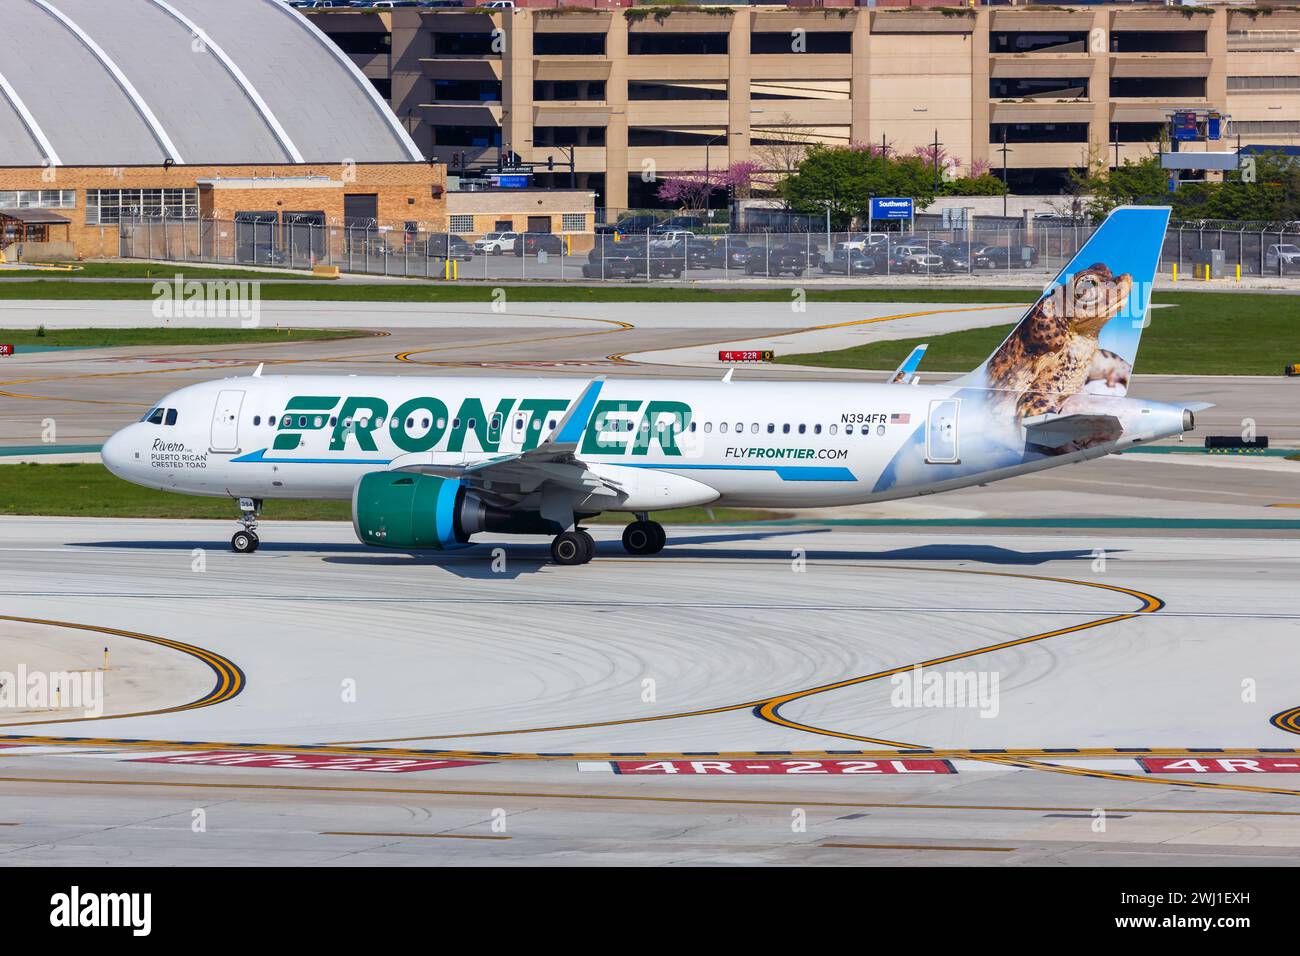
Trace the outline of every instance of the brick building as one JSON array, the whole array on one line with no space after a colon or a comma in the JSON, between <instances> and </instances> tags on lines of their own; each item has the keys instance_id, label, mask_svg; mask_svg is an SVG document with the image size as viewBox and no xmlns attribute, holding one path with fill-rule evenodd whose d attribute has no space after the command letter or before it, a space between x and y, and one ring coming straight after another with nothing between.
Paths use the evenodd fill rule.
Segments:
<instances>
[{"instance_id":1,"label":"brick building","mask_svg":"<svg viewBox=\"0 0 1300 956\"><path fill-rule=\"evenodd\" d=\"M436 230L446 228L446 166L426 160L375 88L339 49L297 12L278 0L167 0L42 0L0 0L0 11L9 39L0 67L0 210L42 210L68 219L67 236L78 256L117 255L120 223L163 218L182 224L203 219L230 221L237 247L244 233L272 237L290 223L346 224L379 221ZM32 258L52 250L34 248Z\"/></svg>"}]
</instances>

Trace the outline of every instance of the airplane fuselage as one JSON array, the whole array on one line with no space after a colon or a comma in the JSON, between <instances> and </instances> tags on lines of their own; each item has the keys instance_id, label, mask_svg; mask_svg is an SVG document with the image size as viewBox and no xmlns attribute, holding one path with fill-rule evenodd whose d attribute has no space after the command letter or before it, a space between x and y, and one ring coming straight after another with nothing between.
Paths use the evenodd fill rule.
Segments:
<instances>
[{"instance_id":1,"label":"airplane fuselage","mask_svg":"<svg viewBox=\"0 0 1300 956\"><path fill-rule=\"evenodd\" d=\"M1183 408L1132 398L1097 399L1126 424L1119 439L1047 453L1027 442L1022 428L996 423L1005 432L995 444L986 440L990 422L962 414L963 406L973 407L969 388L945 385L902 385L849 382L743 382L619 378L606 382L577 443L576 455L595 475L608 477L618 493L604 486L576 504L577 509L643 511L704 504L806 508L864 503L942 491L1099 456L1184 430ZM162 399L150 418L119 431L103 448L104 461L115 474L140 485L189 494L262 499L348 499L363 474L411 465L464 466L534 449L551 435L585 384L573 379L459 377L258 376L191 385Z\"/></svg>"}]
</instances>

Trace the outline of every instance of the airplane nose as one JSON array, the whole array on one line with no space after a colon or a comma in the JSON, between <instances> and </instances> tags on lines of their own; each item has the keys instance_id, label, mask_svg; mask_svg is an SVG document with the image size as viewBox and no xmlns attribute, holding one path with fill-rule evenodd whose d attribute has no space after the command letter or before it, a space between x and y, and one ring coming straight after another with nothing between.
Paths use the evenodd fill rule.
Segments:
<instances>
[{"instance_id":1,"label":"airplane nose","mask_svg":"<svg viewBox=\"0 0 1300 956\"><path fill-rule=\"evenodd\" d=\"M101 450L101 459L106 468L113 474L124 479L128 478L128 471L132 458L132 443L127 434L130 430L129 426L111 435L103 444Z\"/></svg>"}]
</instances>

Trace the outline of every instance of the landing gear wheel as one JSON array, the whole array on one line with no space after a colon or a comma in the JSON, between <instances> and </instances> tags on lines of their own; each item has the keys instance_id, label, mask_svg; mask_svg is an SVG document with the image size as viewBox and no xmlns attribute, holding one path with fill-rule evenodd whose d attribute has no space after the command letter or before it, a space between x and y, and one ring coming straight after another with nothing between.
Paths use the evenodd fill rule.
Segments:
<instances>
[{"instance_id":1,"label":"landing gear wheel","mask_svg":"<svg viewBox=\"0 0 1300 956\"><path fill-rule=\"evenodd\" d=\"M556 536L552 543L551 548L552 557L556 564L563 565L577 565L584 564L591 560L594 553L594 543L591 538L586 532L578 531L566 531Z\"/></svg>"},{"instance_id":2,"label":"landing gear wheel","mask_svg":"<svg viewBox=\"0 0 1300 956\"><path fill-rule=\"evenodd\" d=\"M232 550L238 553L244 554L256 551L260 543L258 536L253 531L242 530L237 532L232 536L231 543Z\"/></svg>"},{"instance_id":3,"label":"landing gear wheel","mask_svg":"<svg viewBox=\"0 0 1300 956\"><path fill-rule=\"evenodd\" d=\"M622 537L623 547L632 555L648 555L657 553L662 550L666 543L666 533L661 525L656 522L647 520L639 520L629 524L624 530Z\"/></svg>"}]
</instances>

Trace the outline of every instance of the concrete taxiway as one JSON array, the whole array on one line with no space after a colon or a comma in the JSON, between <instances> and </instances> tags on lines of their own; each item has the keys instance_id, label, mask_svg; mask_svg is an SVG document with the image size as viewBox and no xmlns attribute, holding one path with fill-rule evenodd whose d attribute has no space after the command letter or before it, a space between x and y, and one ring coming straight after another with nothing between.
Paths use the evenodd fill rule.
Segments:
<instances>
[{"instance_id":1,"label":"concrete taxiway","mask_svg":"<svg viewBox=\"0 0 1300 956\"><path fill-rule=\"evenodd\" d=\"M795 517L784 523L671 528L669 549L650 559L623 555L614 527L596 527L598 559L577 569L550 566L544 539L494 538L459 552L418 556L364 549L347 524L263 522L257 554L229 553L230 523L0 517L0 669L101 675L104 713L92 716L65 698L0 708L0 863L262 864L599 863L1286 865L1300 860L1300 619L1291 600L1300 560L1295 462L1144 451L936 497ZM785 354L1011 321L1020 307L947 308L921 303L706 306L530 304L524 309L264 303L264 324L369 329L367 338L260 345L73 350L20 354L0 365L0 444L35 445L52 417L62 446L90 447L171 389L266 364L268 372L716 376L701 354L736 342L777 341ZM1300 445L1293 380L1140 375L1132 391L1159 399L1216 401L1197 432L1237 433L1246 417L1278 444ZM148 303L33 303L5 313L13 324L141 326ZM916 666L973 681L970 699L927 706ZM737 376L880 379L880 373L746 366Z\"/></svg>"},{"instance_id":2,"label":"concrete taxiway","mask_svg":"<svg viewBox=\"0 0 1300 956\"><path fill-rule=\"evenodd\" d=\"M1300 766L1295 720L1300 663L1292 651L1300 626L1290 595L1300 566L1300 541L1114 534L970 536L771 526L672 528L668 550L649 560L623 556L612 529L597 529L599 558L576 570L546 564L544 541L502 538L454 554L417 556L364 550L344 524L264 522L262 550L248 557L224 551L226 523L2 518L0 635L48 631L40 666L53 669L81 643L162 639L186 667L207 657L208 691L167 680L170 699L135 715L128 695L99 719L68 721L69 713L15 715L0 731L0 821L2 862L621 862L1294 863L1300 842L1300 776L1283 768L1159 772L1138 762L1143 754L1238 753ZM996 677L996 694L945 707L897 697L915 667ZM950 771L828 772L825 760L921 758L932 751ZM408 772L368 766L310 769L324 754L453 762ZM207 808L207 835L189 829L193 808ZM1113 818L1100 833L1092 827L1100 808ZM644 767L676 759L673 774Z\"/></svg>"}]
</instances>

